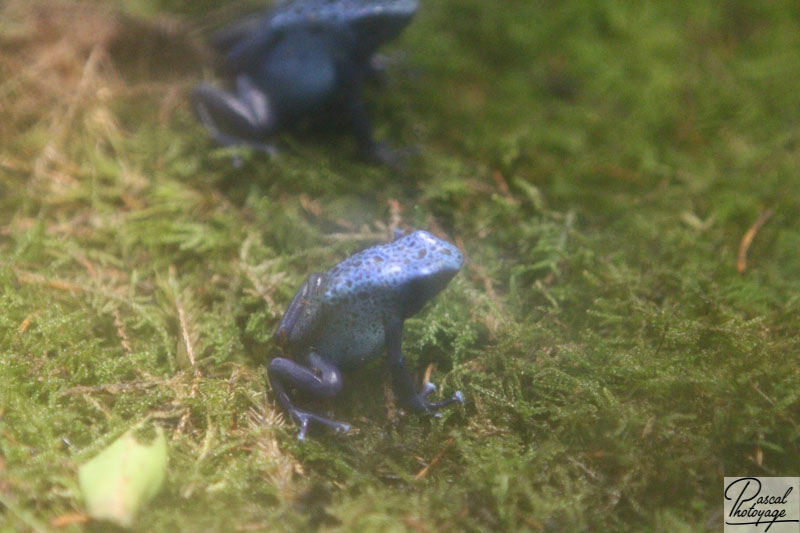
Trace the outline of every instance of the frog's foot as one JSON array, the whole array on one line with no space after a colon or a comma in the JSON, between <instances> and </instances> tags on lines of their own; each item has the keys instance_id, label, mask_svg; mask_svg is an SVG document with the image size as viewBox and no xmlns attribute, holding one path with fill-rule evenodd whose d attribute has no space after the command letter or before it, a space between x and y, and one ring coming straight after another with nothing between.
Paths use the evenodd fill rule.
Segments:
<instances>
[{"instance_id":1,"label":"frog's foot","mask_svg":"<svg viewBox=\"0 0 800 533\"><path fill-rule=\"evenodd\" d=\"M374 164L386 166L395 169L402 169L405 163L411 158L419 154L419 149L416 147L408 147L396 149L391 148L384 143L376 143L367 150L362 150L362 157L367 161Z\"/></svg>"},{"instance_id":2,"label":"frog's foot","mask_svg":"<svg viewBox=\"0 0 800 533\"><path fill-rule=\"evenodd\" d=\"M436 418L442 415L438 411L443 408L454 403L463 404L465 400L463 395L459 390L449 398L445 400L437 402L430 402L425 399L436 390L436 385L428 381L411 403L412 407L416 410L433 414Z\"/></svg>"},{"instance_id":3,"label":"frog's foot","mask_svg":"<svg viewBox=\"0 0 800 533\"><path fill-rule=\"evenodd\" d=\"M243 141L236 144L231 144L228 146L244 146L258 152L266 154L267 156L271 158L279 155L280 151L278 147L272 144L268 143L253 142L247 141ZM244 165L244 158L239 154L234 154L231 161L232 165L235 169L241 169Z\"/></svg>"},{"instance_id":4,"label":"frog's foot","mask_svg":"<svg viewBox=\"0 0 800 533\"><path fill-rule=\"evenodd\" d=\"M350 425L332 420L315 414L297 409L292 409L291 414L301 428L298 434L298 440L304 441L311 421L330 427L337 432L348 432L350 429Z\"/></svg>"}]
</instances>

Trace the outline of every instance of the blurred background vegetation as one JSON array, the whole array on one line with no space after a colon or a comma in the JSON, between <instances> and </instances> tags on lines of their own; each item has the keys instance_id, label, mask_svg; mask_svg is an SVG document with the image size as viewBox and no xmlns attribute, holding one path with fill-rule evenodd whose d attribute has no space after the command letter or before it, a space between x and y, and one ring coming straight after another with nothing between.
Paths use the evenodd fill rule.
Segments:
<instances>
[{"instance_id":1,"label":"blurred background vegetation","mask_svg":"<svg viewBox=\"0 0 800 533\"><path fill-rule=\"evenodd\" d=\"M170 442L167 486L139 517L135 531L720 531L723 475L799 475L800 329L800 5L789 0L698 2L424 0L413 25L386 50L391 62L386 86L366 94L380 139L421 149L399 172L360 163L349 138L332 135L281 135L279 157L214 147L187 105L187 92L198 80L213 78L215 59L204 44L208 33L259 3L172 0L91 2L4 0L0 13L0 531L104 531L106 526L86 523L77 486L76 468L146 416L164 428ZM428 368L444 393L463 390L468 403L433 420L406 415L391 397L380 363L350 374L332 411L358 429L345 437L321 433L300 446L265 390L263 364L279 352L269 339L286 304L306 276L388 236L396 225L430 229L463 247L469 262L447 290L405 329L406 354L420 381Z\"/></svg>"}]
</instances>

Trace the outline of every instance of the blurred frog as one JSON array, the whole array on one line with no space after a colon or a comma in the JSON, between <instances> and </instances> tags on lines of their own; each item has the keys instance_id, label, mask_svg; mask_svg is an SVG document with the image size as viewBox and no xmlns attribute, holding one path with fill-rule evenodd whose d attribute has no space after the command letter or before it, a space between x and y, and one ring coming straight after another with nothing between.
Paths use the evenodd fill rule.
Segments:
<instances>
[{"instance_id":1,"label":"blurred frog","mask_svg":"<svg viewBox=\"0 0 800 533\"><path fill-rule=\"evenodd\" d=\"M228 92L204 83L195 87L191 96L194 111L215 141L224 146L245 145L272 154L277 150L264 139L278 130L306 118L318 119L343 112L355 137L361 156L370 161L394 165L402 154L376 141L361 95L361 88L366 79L378 76L373 57L378 47L397 36L410 22L418 7L418 0L295 0L280 3L273 8L223 29L216 34L213 45L222 55L233 78L233 90Z\"/></svg>"}]
</instances>

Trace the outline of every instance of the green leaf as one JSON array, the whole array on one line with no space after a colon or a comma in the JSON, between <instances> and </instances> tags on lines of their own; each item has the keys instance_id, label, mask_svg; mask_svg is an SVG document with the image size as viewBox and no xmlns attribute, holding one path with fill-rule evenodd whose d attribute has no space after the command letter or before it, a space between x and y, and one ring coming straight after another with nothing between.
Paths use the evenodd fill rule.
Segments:
<instances>
[{"instance_id":1,"label":"green leaf","mask_svg":"<svg viewBox=\"0 0 800 533\"><path fill-rule=\"evenodd\" d=\"M160 427L156 427L156 436L147 444L140 442L135 428L131 429L79 469L79 484L89 514L92 518L111 521L122 527L130 527L140 507L154 497L160 488L164 479L167 461L167 446L163 431Z\"/></svg>"}]
</instances>

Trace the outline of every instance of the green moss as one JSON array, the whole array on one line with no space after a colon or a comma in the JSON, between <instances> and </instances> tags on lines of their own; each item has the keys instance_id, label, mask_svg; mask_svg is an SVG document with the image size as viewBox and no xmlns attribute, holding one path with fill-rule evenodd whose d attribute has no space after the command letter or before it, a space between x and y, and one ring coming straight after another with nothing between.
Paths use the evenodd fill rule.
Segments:
<instances>
[{"instance_id":1,"label":"green moss","mask_svg":"<svg viewBox=\"0 0 800 533\"><path fill-rule=\"evenodd\" d=\"M118 5L141 23L108 29L113 16L90 5L74 11L48 1L51 24L44 35L26 2L4 3L0 41L0 470L0 530L43 530L50 521L81 510L76 468L144 417L159 422L169 438L169 471L165 490L141 515L136 531L254 530L683 531L718 528L722 475L797 475L800 373L798 369L800 206L800 115L800 12L794 2L749 3L504 2L469 0L424 2L419 15L393 49L403 59L389 71L388 87L367 92L380 137L420 147L420 155L399 172L358 163L350 139L283 134L278 158L212 146L188 108L184 92L200 78L202 53L172 20L207 30L232 14L204 3L137 0ZM405 415L386 395L381 364L351 373L333 411L359 430L347 436L320 434L301 446L266 394L262 364L280 352L269 339L284 308L305 277L384 237L396 215L407 225L439 230L463 246L469 262L447 290L406 328L406 354L418 379L433 364L433 379L444 391L463 390L468 403L431 420ZM164 80L147 72L153 49L134 59L115 44L94 70L87 61L105 28L112 44L168 34L189 51ZM736 272L740 240L767 208L773 212L750 245L746 273ZM64 531L93 531L97 526L74 523ZM57 65L35 61L58 56Z\"/></svg>"}]
</instances>

